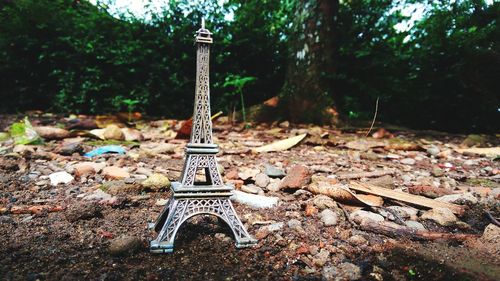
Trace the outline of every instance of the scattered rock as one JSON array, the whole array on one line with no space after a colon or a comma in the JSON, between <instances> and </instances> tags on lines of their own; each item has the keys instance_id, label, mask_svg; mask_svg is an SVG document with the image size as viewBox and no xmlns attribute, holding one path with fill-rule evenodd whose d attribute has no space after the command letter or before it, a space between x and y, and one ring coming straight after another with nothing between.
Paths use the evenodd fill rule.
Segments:
<instances>
[{"instance_id":1,"label":"scattered rock","mask_svg":"<svg viewBox=\"0 0 500 281\"><path fill-rule=\"evenodd\" d=\"M74 154L75 153L82 154L84 149L83 150L83 146L79 143L75 142L72 142L68 143L64 143L55 150L56 153L66 156L70 156Z\"/></svg>"},{"instance_id":2,"label":"scattered rock","mask_svg":"<svg viewBox=\"0 0 500 281\"><path fill-rule=\"evenodd\" d=\"M490 243L493 245L491 246L496 245L497 249L499 249L498 251L500 251L500 242L500 227L497 226L493 224L489 224L485 229L481 238L479 239L484 243Z\"/></svg>"},{"instance_id":3,"label":"scattered rock","mask_svg":"<svg viewBox=\"0 0 500 281\"><path fill-rule=\"evenodd\" d=\"M331 198L325 195L316 195L313 199L313 204L321 210L326 209L337 209L337 203Z\"/></svg>"},{"instance_id":4,"label":"scattered rock","mask_svg":"<svg viewBox=\"0 0 500 281\"><path fill-rule=\"evenodd\" d=\"M106 201L112 199L112 196L109 194L105 192L100 189L96 189L96 190L89 194L84 195L83 198L85 200Z\"/></svg>"},{"instance_id":5,"label":"scattered rock","mask_svg":"<svg viewBox=\"0 0 500 281\"><path fill-rule=\"evenodd\" d=\"M384 221L384 217L378 214L372 212L361 210L357 210L350 214L349 217L352 220L358 223L360 223L364 220L369 220L377 222L381 222Z\"/></svg>"},{"instance_id":6,"label":"scattered rock","mask_svg":"<svg viewBox=\"0 0 500 281\"><path fill-rule=\"evenodd\" d=\"M169 201L169 199L158 199L155 203L156 206L165 206Z\"/></svg>"},{"instance_id":7,"label":"scattered rock","mask_svg":"<svg viewBox=\"0 0 500 281\"><path fill-rule=\"evenodd\" d=\"M152 174L152 175L148 177L145 181L142 182L142 186L156 191L165 188L169 188L171 184L169 178L161 174Z\"/></svg>"},{"instance_id":8,"label":"scattered rock","mask_svg":"<svg viewBox=\"0 0 500 281\"><path fill-rule=\"evenodd\" d=\"M432 170L431 174L436 177L440 177L444 175L444 170L438 167L434 167Z\"/></svg>"},{"instance_id":9,"label":"scattered rock","mask_svg":"<svg viewBox=\"0 0 500 281\"><path fill-rule=\"evenodd\" d=\"M409 227L417 230L424 231L426 230L424 226L419 222L410 220L411 221L407 221L406 220L405 225Z\"/></svg>"},{"instance_id":10,"label":"scattered rock","mask_svg":"<svg viewBox=\"0 0 500 281\"><path fill-rule=\"evenodd\" d=\"M490 194L493 198L500 199L500 187L496 187L498 188L493 188L490 193Z\"/></svg>"},{"instance_id":11,"label":"scattered rock","mask_svg":"<svg viewBox=\"0 0 500 281\"><path fill-rule=\"evenodd\" d=\"M385 175L385 176L380 177L369 180L368 183L378 186L387 188L392 189L394 188L394 179L393 177L389 175Z\"/></svg>"},{"instance_id":12,"label":"scattered rock","mask_svg":"<svg viewBox=\"0 0 500 281\"><path fill-rule=\"evenodd\" d=\"M320 267L324 266L329 259L330 253L331 252L326 249L321 249L319 253L314 256L312 260L315 265Z\"/></svg>"},{"instance_id":13,"label":"scattered rock","mask_svg":"<svg viewBox=\"0 0 500 281\"><path fill-rule=\"evenodd\" d=\"M468 147L481 147L485 146L487 141L487 137L483 135L471 134L467 136L461 144L461 146Z\"/></svg>"},{"instance_id":14,"label":"scattered rock","mask_svg":"<svg viewBox=\"0 0 500 281\"><path fill-rule=\"evenodd\" d=\"M266 226L262 226L256 233L255 237L260 240L261 239L263 239L269 235L270 233L278 231L284 228L284 223L282 222L277 222L279 223L274 223Z\"/></svg>"},{"instance_id":15,"label":"scattered rock","mask_svg":"<svg viewBox=\"0 0 500 281\"><path fill-rule=\"evenodd\" d=\"M79 220L86 220L101 216L101 208L102 207L97 204L91 203L78 203L76 204L71 206L66 210L65 215L66 219L70 222L75 222Z\"/></svg>"},{"instance_id":16,"label":"scattered rock","mask_svg":"<svg viewBox=\"0 0 500 281\"><path fill-rule=\"evenodd\" d=\"M143 247L142 242L138 237L130 236L126 235L128 236L121 236L112 240L110 244L108 249L110 254L114 256L121 256L127 254L132 254L138 251Z\"/></svg>"},{"instance_id":17,"label":"scattered rock","mask_svg":"<svg viewBox=\"0 0 500 281\"><path fill-rule=\"evenodd\" d=\"M295 229L299 227L302 227L302 223L299 220L295 219L290 219L287 224L288 224L288 227L292 229Z\"/></svg>"},{"instance_id":18,"label":"scattered rock","mask_svg":"<svg viewBox=\"0 0 500 281\"><path fill-rule=\"evenodd\" d=\"M256 194L263 193L263 190L259 188L259 187L252 184L248 184L250 185L245 185L241 186L240 190L247 193Z\"/></svg>"},{"instance_id":19,"label":"scattered rock","mask_svg":"<svg viewBox=\"0 0 500 281\"><path fill-rule=\"evenodd\" d=\"M321 220L325 226L333 226L337 224L338 222L338 215L336 212L329 209L324 209L320 214Z\"/></svg>"},{"instance_id":20,"label":"scattered rock","mask_svg":"<svg viewBox=\"0 0 500 281\"><path fill-rule=\"evenodd\" d=\"M112 124L106 127L103 133L103 135L104 139L109 140L117 140L122 141L120 140L125 140L125 136L121 129L116 125Z\"/></svg>"},{"instance_id":21,"label":"scattered rock","mask_svg":"<svg viewBox=\"0 0 500 281\"><path fill-rule=\"evenodd\" d=\"M427 147L426 151L429 155L433 156L437 156L440 153L440 149L436 146L435 145L431 145Z\"/></svg>"},{"instance_id":22,"label":"scattered rock","mask_svg":"<svg viewBox=\"0 0 500 281\"><path fill-rule=\"evenodd\" d=\"M378 154L375 153L371 151L367 152L365 152L360 154L360 158L362 159L374 161L378 160L379 157Z\"/></svg>"},{"instance_id":23,"label":"scattered rock","mask_svg":"<svg viewBox=\"0 0 500 281\"><path fill-rule=\"evenodd\" d=\"M270 178L265 174L264 173L260 173L255 176L255 184L260 187L263 188L267 187L270 182Z\"/></svg>"},{"instance_id":24,"label":"scattered rock","mask_svg":"<svg viewBox=\"0 0 500 281\"><path fill-rule=\"evenodd\" d=\"M266 164L264 166L264 173L268 176L272 178L282 178L286 176L285 172L282 170L272 165Z\"/></svg>"},{"instance_id":25,"label":"scattered rock","mask_svg":"<svg viewBox=\"0 0 500 281\"><path fill-rule=\"evenodd\" d=\"M243 192L242 191L234 190L233 193L234 194L230 197L232 201L233 200L242 204L245 204L255 208L270 208L278 204L278 197L269 197L260 195L256 195Z\"/></svg>"},{"instance_id":26,"label":"scattered rock","mask_svg":"<svg viewBox=\"0 0 500 281\"><path fill-rule=\"evenodd\" d=\"M367 241L362 235L352 235L348 240L348 241L350 244L355 246L364 245L368 242Z\"/></svg>"},{"instance_id":27,"label":"scattered rock","mask_svg":"<svg viewBox=\"0 0 500 281\"><path fill-rule=\"evenodd\" d=\"M357 280L362 277L361 273L361 269L357 266L349 262L345 262L337 266L328 266L323 268L322 272L322 276L324 280L344 281L345 280Z\"/></svg>"},{"instance_id":28,"label":"scattered rock","mask_svg":"<svg viewBox=\"0 0 500 281\"><path fill-rule=\"evenodd\" d=\"M408 188L408 192L411 194L420 195L431 198L435 198L440 197L446 195L452 194L453 192L447 189L443 188L441 188L429 185L419 185L415 186L412 186Z\"/></svg>"},{"instance_id":29,"label":"scattered rock","mask_svg":"<svg viewBox=\"0 0 500 281\"><path fill-rule=\"evenodd\" d=\"M75 177L81 177L87 175L91 175L96 173L96 171L93 165L89 162L81 162L83 163L78 163L74 165L73 165Z\"/></svg>"},{"instance_id":30,"label":"scattered rock","mask_svg":"<svg viewBox=\"0 0 500 281\"><path fill-rule=\"evenodd\" d=\"M311 179L310 173L308 168L306 166L300 165L294 165L289 171L287 175L283 180L280 185L280 189L298 189L310 183Z\"/></svg>"},{"instance_id":31,"label":"scattered rock","mask_svg":"<svg viewBox=\"0 0 500 281\"><path fill-rule=\"evenodd\" d=\"M260 170L256 169L248 168L242 168L238 175L240 179L246 181L244 180L254 179L256 175L260 173Z\"/></svg>"},{"instance_id":32,"label":"scattered rock","mask_svg":"<svg viewBox=\"0 0 500 281\"><path fill-rule=\"evenodd\" d=\"M412 158L405 158L401 160L400 159L400 163L407 165L414 165L416 162L416 160Z\"/></svg>"},{"instance_id":33,"label":"scattered rock","mask_svg":"<svg viewBox=\"0 0 500 281\"><path fill-rule=\"evenodd\" d=\"M151 143L149 144L140 146L141 150L142 150L153 156L159 154L163 154L174 153L175 151L176 146L174 144L166 143Z\"/></svg>"},{"instance_id":34,"label":"scattered rock","mask_svg":"<svg viewBox=\"0 0 500 281\"><path fill-rule=\"evenodd\" d=\"M280 190L281 180L279 179L270 179L270 183L267 185L266 189L269 191L274 192L278 192Z\"/></svg>"},{"instance_id":35,"label":"scattered rock","mask_svg":"<svg viewBox=\"0 0 500 281\"><path fill-rule=\"evenodd\" d=\"M382 141L377 141L366 139L361 139L357 140L354 140L349 142L345 144L346 147L350 149L355 150L365 151L371 148L380 147L382 147L386 145L386 143Z\"/></svg>"},{"instance_id":36,"label":"scattered rock","mask_svg":"<svg viewBox=\"0 0 500 281\"><path fill-rule=\"evenodd\" d=\"M456 216L454 215L452 211L446 208L434 208L423 213L421 217L421 219L425 219L432 220L439 224L443 226L450 226L455 224L458 220Z\"/></svg>"},{"instance_id":37,"label":"scattered rock","mask_svg":"<svg viewBox=\"0 0 500 281\"><path fill-rule=\"evenodd\" d=\"M34 127L34 129L37 133L38 135L44 139L49 140L61 139L66 138L70 136L70 132L64 129L54 127L46 126L41 126L37 127Z\"/></svg>"},{"instance_id":38,"label":"scattered rock","mask_svg":"<svg viewBox=\"0 0 500 281\"><path fill-rule=\"evenodd\" d=\"M144 138L141 132L136 129L130 128L122 128L121 130L123 134L125 142L126 141L142 141Z\"/></svg>"},{"instance_id":39,"label":"scattered rock","mask_svg":"<svg viewBox=\"0 0 500 281\"><path fill-rule=\"evenodd\" d=\"M72 176L68 173L65 171L59 171L61 172L56 172L49 175L49 180L50 178L51 185L56 186L61 183L63 184L67 184L74 180L73 176Z\"/></svg>"},{"instance_id":40,"label":"scattered rock","mask_svg":"<svg viewBox=\"0 0 500 281\"><path fill-rule=\"evenodd\" d=\"M399 217L404 218L402 219L412 218L416 219L417 218L418 210L414 208L410 207L396 206L388 206L390 207L386 207L396 213Z\"/></svg>"},{"instance_id":41,"label":"scattered rock","mask_svg":"<svg viewBox=\"0 0 500 281\"><path fill-rule=\"evenodd\" d=\"M458 194L454 194L442 196L435 199L436 200L442 202L452 203L456 204L465 205L476 204L479 200L474 196L472 192L465 192L467 193Z\"/></svg>"},{"instance_id":42,"label":"scattered rock","mask_svg":"<svg viewBox=\"0 0 500 281\"><path fill-rule=\"evenodd\" d=\"M35 152L34 147L30 145L19 144L13 147L13 153L17 153L21 155L34 154Z\"/></svg>"},{"instance_id":43,"label":"scattered rock","mask_svg":"<svg viewBox=\"0 0 500 281\"><path fill-rule=\"evenodd\" d=\"M217 239L224 242L230 242L231 240L232 239L225 234L223 233L217 233L213 236Z\"/></svg>"},{"instance_id":44,"label":"scattered rock","mask_svg":"<svg viewBox=\"0 0 500 281\"><path fill-rule=\"evenodd\" d=\"M153 174L152 170L147 168L142 167L138 167L135 171L135 173L147 176L149 177L150 176Z\"/></svg>"},{"instance_id":45,"label":"scattered rock","mask_svg":"<svg viewBox=\"0 0 500 281\"><path fill-rule=\"evenodd\" d=\"M130 177L130 174L123 168L122 168L115 166L108 166L110 167L106 167L102 170L102 174L105 178L110 179L124 179Z\"/></svg>"}]
</instances>

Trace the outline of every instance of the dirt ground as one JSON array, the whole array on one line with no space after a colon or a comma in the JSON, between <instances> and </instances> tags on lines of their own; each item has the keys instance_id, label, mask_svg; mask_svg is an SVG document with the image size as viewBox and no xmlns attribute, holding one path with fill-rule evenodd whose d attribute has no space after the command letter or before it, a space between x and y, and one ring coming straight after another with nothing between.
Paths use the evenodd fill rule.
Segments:
<instances>
[{"instance_id":1,"label":"dirt ground","mask_svg":"<svg viewBox=\"0 0 500 281\"><path fill-rule=\"evenodd\" d=\"M170 194L168 186L148 186L143 182L154 174L161 174L173 181L179 180L187 139L177 138L184 122L175 120L142 120L131 123L110 118L32 114L30 120L34 127L67 128L71 135L44 135L44 144L30 145L17 144L9 137L0 142L0 280L497 280L500 275L500 228L495 225L500 214L500 177L498 156L473 152L470 147L498 147L498 138L491 136L469 136L399 129L373 130L374 136L365 137L366 129L292 125L287 122L271 124L254 124L249 130L221 118L214 121L214 136L221 149L218 158L224 180L245 192L278 198L278 205L268 208L256 208L233 201L233 205L251 235L259 239L254 248L236 249L230 228L213 216L196 216L183 225L177 236L174 254L149 254L148 244L156 234L146 226L158 216ZM429 198L444 197L444 201L463 206L466 212L442 221L424 207L378 196L375 200L383 200L382 206L371 206L312 193L309 186L349 187L352 180ZM398 225L402 228L449 235L437 239L379 232L361 227L365 219L380 224ZM130 128L135 135L126 141L119 137L99 140L92 129L105 126L104 121ZM308 134L301 142L286 150L256 153L255 148L304 133ZM91 158L81 155L99 146L117 144L127 149L125 154L102 154ZM49 176L57 172L65 172L74 178L70 182L53 185ZM5 129L22 116L0 116L0 130ZM100 163L101 168L83 173L77 163ZM125 177L106 172L102 167L118 167ZM284 172L285 178L269 172L265 164ZM293 175L298 166L306 170L303 175ZM468 239L455 239L454 234L468 234ZM398 213L394 207L403 207L404 213Z\"/></svg>"}]
</instances>

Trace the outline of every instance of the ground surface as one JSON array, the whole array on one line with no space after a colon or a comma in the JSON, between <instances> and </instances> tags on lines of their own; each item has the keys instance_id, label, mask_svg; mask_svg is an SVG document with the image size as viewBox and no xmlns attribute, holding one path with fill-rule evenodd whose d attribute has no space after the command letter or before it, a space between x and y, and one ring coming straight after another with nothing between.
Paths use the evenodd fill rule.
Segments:
<instances>
[{"instance_id":1,"label":"ground surface","mask_svg":"<svg viewBox=\"0 0 500 281\"><path fill-rule=\"evenodd\" d=\"M255 125L247 130L219 119L214 122L214 135L222 150L218 159L225 179L244 191L279 198L279 205L266 209L257 209L234 201L235 208L251 234L260 240L252 249L235 249L230 230L212 216L197 216L184 225L178 234L174 254L156 255L148 253L148 241L155 238L155 233L147 229L147 223L155 220L170 194L163 185L146 186L142 182L153 174L161 174L177 181L182 167L183 149L188 140L174 138L182 123L172 120L135 121L135 141L98 141L88 133L96 124L92 117L68 118L50 115L33 115L29 118L34 126L71 127L73 135L54 140L47 136L43 145L15 145L10 138L0 143L0 280L322 280L494 280L500 276L500 234L494 222L499 216L499 164L495 157L456 151L462 146L498 146L497 139L400 130L379 131L374 137L365 138L366 130L291 125L287 123ZM386 198L382 207L371 207L337 199L338 203L327 197L310 192L309 186L349 187L350 179L433 198L453 194L458 196L446 200L467 206L465 214L441 223L425 215L426 209ZM471 234L469 239L421 239L396 233L383 235L359 226L370 215L373 221L406 227L408 223L424 232L455 234ZM284 151L260 153L252 152L254 148L303 133L309 133L298 145ZM80 154L109 143L118 143L127 149L126 155L104 154L89 159ZM70 182L52 186L49 175L64 171L75 178ZM264 164L268 164L287 173L287 178L268 178ZM18 120L19 116L2 116L0 130ZM89 171L76 165L81 162L102 163L100 168ZM102 166L119 167L125 175L102 171ZM98 119L97 125L120 122L111 118ZM352 214L361 209L369 212L357 217ZM405 211L399 213L392 206L402 206ZM296 172L305 167L304 175ZM297 177L291 179L290 169ZM491 231L483 235L486 226Z\"/></svg>"}]
</instances>

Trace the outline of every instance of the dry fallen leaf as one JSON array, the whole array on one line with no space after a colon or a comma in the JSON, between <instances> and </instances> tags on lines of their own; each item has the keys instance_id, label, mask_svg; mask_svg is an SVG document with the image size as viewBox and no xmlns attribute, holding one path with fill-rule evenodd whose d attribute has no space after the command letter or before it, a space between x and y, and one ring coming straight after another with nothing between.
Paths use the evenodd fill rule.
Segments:
<instances>
[{"instance_id":1,"label":"dry fallen leaf","mask_svg":"<svg viewBox=\"0 0 500 281\"><path fill-rule=\"evenodd\" d=\"M306 134L303 134L286 139L274 142L270 144L266 145L253 149L254 152L266 152L281 151L289 149L296 145L301 141L307 136L307 132Z\"/></svg>"},{"instance_id":2,"label":"dry fallen leaf","mask_svg":"<svg viewBox=\"0 0 500 281\"><path fill-rule=\"evenodd\" d=\"M454 149L458 152L462 154L466 153L482 155L486 155L487 157L491 157L491 158L500 156L500 147L490 147L488 148L472 148L458 149L460 148Z\"/></svg>"},{"instance_id":3,"label":"dry fallen leaf","mask_svg":"<svg viewBox=\"0 0 500 281\"><path fill-rule=\"evenodd\" d=\"M365 139L360 139L358 140L354 140L347 143L345 145L347 148L355 150L365 151L371 148L380 147L386 146L386 142L382 141Z\"/></svg>"},{"instance_id":4,"label":"dry fallen leaf","mask_svg":"<svg viewBox=\"0 0 500 281\"><path fill-rule=\"evenodd\" d=\"M327 182L317 182L319 183L314 183L308 186L306 189L315 194L321 194L326 195L332 198L336 201L351 205L374 206L383 206L383 198L376 196L369 196L358 194L353 193L347 186L339 184L335 184L333 185Z\"/></svg>"}]
</instances>

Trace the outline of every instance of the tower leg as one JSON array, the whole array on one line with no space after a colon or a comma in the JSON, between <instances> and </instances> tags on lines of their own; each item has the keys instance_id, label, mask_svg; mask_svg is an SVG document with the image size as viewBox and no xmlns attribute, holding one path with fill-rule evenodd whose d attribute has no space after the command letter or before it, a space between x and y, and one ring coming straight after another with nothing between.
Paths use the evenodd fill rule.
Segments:
<instances>
[{"instance_id":1,"label":"tower leg","mask_svg":"<svg viewBox=\"0 0 500 281\"><path fill-rule=\"evenodd\" d=\"M238 217L230 201L227 197L225 198L184 198L182 199L172 198L168 205L158 219L154 229L160 230L156 239L150 242L150 251L153 253L168 253L173 252L175 237L179 228L187 219L196 215L205 214L215 215L225 221L231 229L235 237L237 249L254 245L257 241L248 234Z\"/></svg>"}]
</instances>

